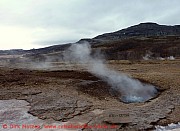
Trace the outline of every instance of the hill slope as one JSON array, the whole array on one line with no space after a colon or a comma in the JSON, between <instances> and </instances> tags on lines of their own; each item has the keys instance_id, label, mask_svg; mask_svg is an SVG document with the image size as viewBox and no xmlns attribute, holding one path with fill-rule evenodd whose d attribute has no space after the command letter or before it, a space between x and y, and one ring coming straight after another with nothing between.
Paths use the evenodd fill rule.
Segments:
<instances>
[{"instance_id":1,"label":"hill slope","mask_svg":"<svg viewBox=\"0 0 180 131\"><path fill-rule=\"evenodd\" d=\"M154 23L140 23L139 25L135 25L115 32L109 33L104 34L97 36L94 38L92 39L108 40L112 40L123 39L136 36L137 37L144 37L155 36L159 36L176 35L180 35L180 25L173 26L161 25Z\"/></svg>"},{"instance_id":2,"label":"hill slope","mask_svg":"<svg viewBox=\"0 0 180 131\"><path fill-rule=\"evenodd\" d=\"M78 43L89 42L92 46L92 48L97 49L101 49L107 59L142 59L146 54L150 54L153 58L160 57L167 57L169 56L180 57L180 25L170 26L153 23L147 22L149 23L141 23L115 32L102 34L91 39L82 39L77 42ZM21 50L18 54L22 54L29 53L27 54L38 56L36 55L46 54L46 55L54 53L56 56L59 52L59 54L68 48L71 44L67 44L63 45L56 45L44 48L29 50L25 51ZM14 54L12 53L17 54L17 53L18 52L6 51L0 51L0 55Z\"/></svg>"}]
</instances>

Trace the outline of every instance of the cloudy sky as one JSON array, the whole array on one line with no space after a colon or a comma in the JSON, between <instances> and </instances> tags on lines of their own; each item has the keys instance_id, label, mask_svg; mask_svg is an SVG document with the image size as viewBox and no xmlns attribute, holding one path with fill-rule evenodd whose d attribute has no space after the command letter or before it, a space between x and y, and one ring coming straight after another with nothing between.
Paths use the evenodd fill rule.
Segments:
<instances>
[{"instance_id":1,"label":"cloudy sky","mask_svg":"<svg viewBox=\"0 0 180 131\"><path fill-rule=\"evenodd\" d=\"M180 0L0 0L0 50L9 49L20 49L18 48L27 49L38 48L56 44L61 44L71 42L75 42L82 38L91 38L103 33L108 32L116 31L142 22L155 22L161 24L173 25L180 24L180 6Z\"/></svg>"}]
</instances>

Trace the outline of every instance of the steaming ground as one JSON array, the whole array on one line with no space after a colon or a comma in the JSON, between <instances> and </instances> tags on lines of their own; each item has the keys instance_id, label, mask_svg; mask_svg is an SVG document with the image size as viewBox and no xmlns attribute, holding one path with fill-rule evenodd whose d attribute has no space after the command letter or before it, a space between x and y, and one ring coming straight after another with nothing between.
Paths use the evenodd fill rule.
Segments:
<instances>
[{"instance_id":1,"label":"steaming ground","mask_svg":"<svg viewBox=\"0 0 180 131\"><path fill-rule=\"evenodd\" d=\"M163 90L159 96L146 102L140 103L131 103L127 104L118 100L116 96L112 96L109 92L112 86L108 83L104 81L106 78L102 81L98 75L94 75L88 72L90 68L84 68L83 64L69 64L61 62L51 63L51 70L42 68L30 69L24 68L29 66L20 63L16 63L16 67L12 64L4 66L0 63L0 100L8 100L15 99L28 101L29 105L28 113L41 119L50 120L56 123L63 122L72 123L77 125L84 124L92 125L97 124L105 124L109 126L116 125L116 129L121 131L128 130L143 130L152 129L157 125L165 126L171 123L178 123L180 120L180 78L179 80L180 72L180 60L177 59L173 61L143 61L139 62L119 61L110 61L106 62L110 68L119 72L122 72L136 79L139 79L156 86ZM6 116L2 118L10 118Z\"/></svg>"},{"instance_id":2,"label":"steaming ground","mask_svg":"<svg viewBox=\"0 0 180 131\"><path fill-rule=\"evenodd\" d=\"M112 88L112 92L113 92L117 95L121 101L129 103L130 102L144 102L156 96L158 92L154 85L144 84L142 83L138 80L136 80L124 74L118 72L107 67L103 62L103 60L95 56L94 57L91 55L92 53L90 45L87 43L80 44L73 44L64 54L64 58L67 62L68 61L75 63L79 63L83 65L88 65L86 66L82 66L85 68L91 73L98 77L109 84ZM102 55L97 55L100 56Z\"/></svg>"}]
</instances>

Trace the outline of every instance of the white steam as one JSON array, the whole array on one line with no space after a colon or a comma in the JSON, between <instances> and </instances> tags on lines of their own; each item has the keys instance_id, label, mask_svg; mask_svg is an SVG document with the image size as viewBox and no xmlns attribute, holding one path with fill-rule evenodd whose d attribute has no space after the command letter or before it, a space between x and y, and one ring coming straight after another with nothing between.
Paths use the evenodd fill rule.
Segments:
<instances>
[{"instance_id":1,"label":"white steam","mask_svg":"<svg viewBox=\"0 0 180 131\"><path fill-rule=\"evenodd\" d=\"M145 54L147 55L143 56L143 60L149 60L151 56L149 55L151 54Z\"/></svg>"},{"instance_id":2,"label":"white steam","mask_svg":"<svg viewBox=\"0 0 180 131\"><path fill-rule=\"evenodd\" d=\"M169 56L171 57L167 57L168 60L175 60L174 56Z\"/></svg>"},{"instance_id":3,"label":"white steam","mask_svg":"<svg viewBox=\"0 0 180 131\"><path fill-rule=\"evenodd\" d=\"M101 59L93 57L91 54L91 50L92 50L89 44L88 43L85 43L81 44L72 44L64 54L64 59L69 61L82 64L84 68L88 69L87 70L108 83L116 93L121 100L125 102L143 102L148 100L156 96L157 92L156 88L154 86L150 85L144 84L139 81L129 77L124 74L120 73L110 69L105 65Z\"/></svg>"}]
</instances>

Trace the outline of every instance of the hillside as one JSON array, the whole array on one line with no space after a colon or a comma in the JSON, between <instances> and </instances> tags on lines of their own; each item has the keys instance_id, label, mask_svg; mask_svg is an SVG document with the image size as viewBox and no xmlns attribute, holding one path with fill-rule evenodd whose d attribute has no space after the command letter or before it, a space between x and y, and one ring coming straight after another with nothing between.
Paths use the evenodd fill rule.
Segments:
<instances>
[{"instance_id":1,"label":"hillside","mask_svg":"<svg viewBox=\"0 0 180 131\"><path fill-rule=\"evenodd\" d=\"M147 22L149 23L141 23L115 32L102 34L91 39L82 39L75 43L78 43L89 42L94 49L101 49L103 54L105 55L107 59L115 60L118 59L141 59L146 55L150 55L154 60L158 57L170 57L168 56L180 57L180 25L170 26L153 23ZM58 55L61 56L61 53L71 45L72 44L65 44L63 45L56 45L48 47L38 49L14 51L0 51L0 55L8 55L27 54L29 54L25 56L33 56L37 57L40 55L44 54L53 56L52 54Z\"/></svg>"},{"instance_id":2,"label":"hillside","mask_svg":"<svg viewBox=\"0 0 180 131\"><path fill-rule=\"evenodd\" d=\"M103 40L112 40L125 39L131 37L142 37L159 36L176 35L180 35L180 25L170 26L164 25L160 25L156 23L152 23L148 22L149 23L141 23L137 25L132 26L125 29L120 30L115 32L103 34L95 37L94 40L98 39Z\"/></svg>"},{"instance_id":3,"label":"hillside","mask_svg":"<svg viewBox=\"0 0 180 131\"><path fill-rule=\"evenodd\" d=\"M122 40L118 40L114 41L103 42L100 44L95 45L92 47L97 48L101 48L102 51L108 59L130 59L132 60L141 59L144 57L142 56L148 55L153 59L155 59L161 57L170 57L168 56L180 57L180 51L179 53L180 47L180 36L152 36L150 37L135 37Z\"/></svg>"}]
</instances>

